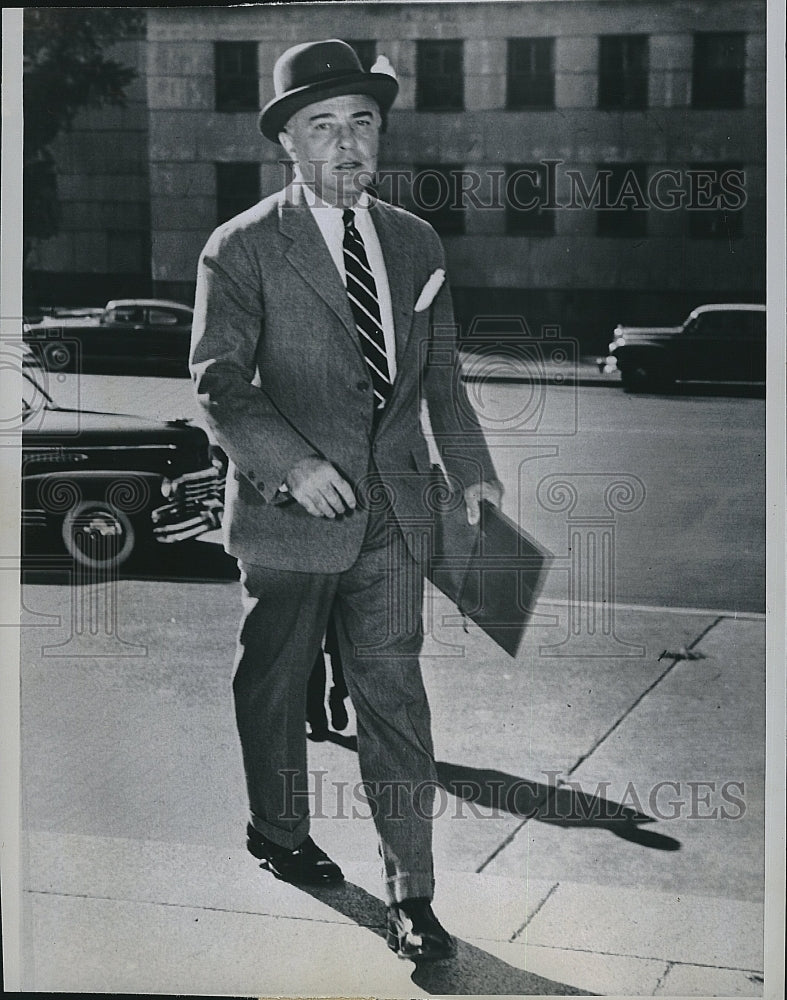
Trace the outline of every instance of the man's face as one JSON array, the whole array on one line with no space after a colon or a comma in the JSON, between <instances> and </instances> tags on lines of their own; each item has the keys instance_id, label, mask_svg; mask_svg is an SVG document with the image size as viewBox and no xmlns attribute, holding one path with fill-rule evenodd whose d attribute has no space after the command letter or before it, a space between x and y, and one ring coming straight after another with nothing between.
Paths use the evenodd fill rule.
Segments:
<instances>
[{"instance_id":1,"label":"man's face","mask_svg":"<svg viewBox=\"0 0 787 1000\"><path fill-rule=\"evenodd\" d=\"M329 204L344 207L354 204L376 170L381 118L377 104L372 98L364 95L345 95L314 103L295 113L278 137L290 157L298 164L304 181L313 187L318 195Z\"/></svg>"}]
</instances>

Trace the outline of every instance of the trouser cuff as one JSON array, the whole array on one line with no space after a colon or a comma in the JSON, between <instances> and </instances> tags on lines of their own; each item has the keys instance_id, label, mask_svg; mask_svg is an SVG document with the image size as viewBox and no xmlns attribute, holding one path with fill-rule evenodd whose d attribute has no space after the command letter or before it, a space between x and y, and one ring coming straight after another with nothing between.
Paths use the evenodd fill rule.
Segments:
<instances>
[{"instance_id":1,"label":"trouser cuff","mask_svg":"<svg viewBox=\"0 0 787 1000\"><path fill-rule=\"evenodd\" d=\"M292 850L296 849L308 836L310 827L309 816L304 817L295 828L283 828L271 824L251 811L250 816L250 822L254 829L264 837L281 847Z\"/></svg>"},{"instance_id":2,"label":"trouser cuff","mask_svg":"<svg viewBox=\"0 0 787 1000\"><path fill-rule=\"evenodd\" d=\"M433 899L435 881L431 872L412 872L391 877L386 880L386 890L387 902L391 904L398 903L405 899L417 897Z\"/></svg>"}]
</instances>

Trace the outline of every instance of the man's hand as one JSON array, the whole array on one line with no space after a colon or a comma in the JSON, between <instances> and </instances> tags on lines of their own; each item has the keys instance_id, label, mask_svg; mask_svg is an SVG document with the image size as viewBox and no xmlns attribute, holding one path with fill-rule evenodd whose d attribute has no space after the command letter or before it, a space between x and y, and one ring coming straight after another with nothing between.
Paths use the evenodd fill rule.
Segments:
<instances>
[{"instance_id":1,"label":"man's hand","mask_svg":"<svg viewBox=\"0 0 787 1000\"><path fill-rule=\"evenodd\" d=\"M491 482L484 481L465 488L464 497L466 508L468 523L473 526L480 521L480 504L482 500L486 500L499 508L503 492L502 484L495 480Z\"/></svg>"},{"instance_id":2,"label":"man's hand","mask_svg":"<svg viewBox=\"0 0 787 1000\"><path fill-rule=\"evenodd\" d=\"M356 509L356 501L352 488L331 463L326 460L313 456L301 460L292 467L285 477L285 483L292 497L313 517L326 517L332 519L348 510Z\"/></svg>"}]
</instances>

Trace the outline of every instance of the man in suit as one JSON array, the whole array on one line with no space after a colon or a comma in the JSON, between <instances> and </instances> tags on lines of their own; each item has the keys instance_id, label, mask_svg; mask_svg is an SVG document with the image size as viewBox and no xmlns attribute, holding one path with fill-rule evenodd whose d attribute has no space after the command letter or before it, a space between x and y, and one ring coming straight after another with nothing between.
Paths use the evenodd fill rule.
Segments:
<instances>
[{"instance_id":1,"label":"man in suit","mask_svg":"<svg viewBox=\"0 0 787 1000\"><path fill-rule=\"evenodd\" d=\"M419 417L423 399L449 475L474 524L483 498L499 504L501 491L483 436L456 374L456 351L450 337L430 346L433 326L451 330L454 318L447 286L438 288L445 264L441 243L429 224L376 198L366 189L376 170L380 129L399 87L392 73L364 71L353 49L339 40L298 45L281 55L274 70L275 97L259 114L262 134L282 146L296 168L293 183L215 230L199 261L191 362L197 393L216 438L230 459L225 509L225 546L239 561L244 602L233 689L250 804L247 847L275 876L297 884L340 882L342 871L309 837L309 795L304 722L307 680L332 610L357 723L359 763L379 837L388 904L388 943L402 958L441 958L453 954L454 941L434 916L431 824L436 779L429 710L420 672L423 530L435 517L429 505L431 464Z\"/></svg>"}]
</instances>

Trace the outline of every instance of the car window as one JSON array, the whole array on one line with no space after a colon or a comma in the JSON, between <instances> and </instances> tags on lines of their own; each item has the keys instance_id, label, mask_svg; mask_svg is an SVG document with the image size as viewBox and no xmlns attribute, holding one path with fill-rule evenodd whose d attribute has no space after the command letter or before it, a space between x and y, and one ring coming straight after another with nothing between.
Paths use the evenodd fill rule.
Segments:
<instances>
[{"instance_id":1,"label":"car window","mask_svg":"<svg viewBox=\"0 0 787 1000\"><path fill-rule=\"evenodd\" d=\"M713 314L716 320L713 331L714 335L720 338L730 340L740 340L749 339L754 331L755 327L752 321L753 314L748 311L730 311Z\"/></svg>"},{"instance_id":2,"label":"car window","mask_svg":"<svg viewBox=\"0 0 787 1000\"><path fill-rule=\"evenodd\" d=\"M144 314L142 309L138 307L118 307L109 314L109 321L121 324L138 324L143 322L144 318Z\"/></svg>"},{"instance_id":3,"label":"car window","mask_svg":"<svg viewBox=\"0 0 787 1000\"><path fill-rule=\"evenodd\" d=\"M685 332L690 335L706 338L717 338L729 340L740 339L748 339L755 336L764 336L765 326L765 313L745 310L728 310L726 311L712 311L699 314L695 319L687 324Z\"/></svg>"},{"instance_id":4,"label":"car window","mask_svg":"<svg viewBox=\"0 0 787 1000\"><path fill-rule=\"evenodd\" d=\"M175 313L171 311L158 308L151 308L148 313L148 320L151 325L162 326L176 325L183 320Z\"/></svg>"}]
</instances>

